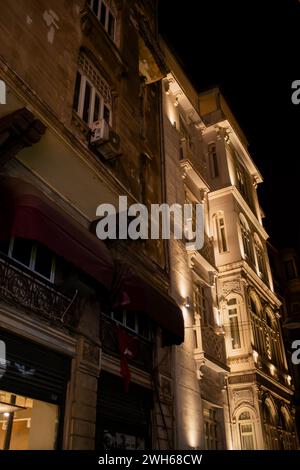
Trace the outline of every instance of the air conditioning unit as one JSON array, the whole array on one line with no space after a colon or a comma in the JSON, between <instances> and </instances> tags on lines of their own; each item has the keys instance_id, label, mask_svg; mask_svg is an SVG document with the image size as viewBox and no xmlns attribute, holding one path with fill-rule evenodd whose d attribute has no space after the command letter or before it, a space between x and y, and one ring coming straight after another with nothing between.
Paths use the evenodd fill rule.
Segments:
<instances>
[{"instance_id":1,"label":"air conditioning unit","mask_svg":"<svg viewBox=\"0 0 300 470\"><path fill-rule=\"evenodd\" d=\"M90 145L105 159L108 160L112 159L120 155L120 140L119 136L109 125L103 118L99 120L94 122L91 129Z\"/></svg>"}]
</instances>

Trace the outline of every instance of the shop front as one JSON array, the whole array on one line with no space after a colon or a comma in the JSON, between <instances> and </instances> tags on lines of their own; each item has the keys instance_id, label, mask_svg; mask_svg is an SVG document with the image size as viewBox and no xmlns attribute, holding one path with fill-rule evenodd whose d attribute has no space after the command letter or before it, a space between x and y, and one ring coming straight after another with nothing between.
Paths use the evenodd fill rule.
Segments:
<instances>
[{"instance_id":1,"label":"shop front","mask_svg":"<svg viewBox=\"0 0 300 470\"><path fill-rule=\"evenodd\" d=\"M123 379L108 372L103 371L100 376L99 385L97 416L96 449L103 450L119 449L140 450L151 448L151 411L153 407L153 394L151 390L131 382L128 392L124 391L124 386Z\"/></svg>"},{"instance_id":2,"label":"shop front","mask_svg":"<svg viewBox=\"0 0 300 470\"><path fill-rule=\"evenodd\" d=\"M0 450L50 450L60 448L62 444L62 435L65 401L67 387L70 376L70 358L34 343L0 328L0 338L2 355L0 366Z\"/></svg>"}]
</instances>

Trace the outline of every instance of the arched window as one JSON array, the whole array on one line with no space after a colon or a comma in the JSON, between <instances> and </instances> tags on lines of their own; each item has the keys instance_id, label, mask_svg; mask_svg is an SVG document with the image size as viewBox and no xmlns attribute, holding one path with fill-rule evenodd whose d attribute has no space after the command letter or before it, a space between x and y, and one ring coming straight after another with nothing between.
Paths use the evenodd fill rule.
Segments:
<instances>
[{"instance_id":1,"label":"arched window","mask_svg":"<svg viewBox=\"0 0 300 470\"><path fill-rule=\"evenodd\" d=\"M296 448L295 445L295 438L293 434L294 429L293 422L291 416L289 412L285 406L282 406L280 411L281 427L282 429L280 435L281 433L281 438L282 446L284 450L292 450Z\"/></svg>"},{"instance_id":2,"label":"arched window","mask_svg":"<svg viewBox=\"0 0 300 470\"><path fill-rule=\"evenodd\" d=\"M254 450L256 446L255 443L255 434L253 421L252 417L252 413L249 411L241 411L238 417L238 424L240 439L241 450Z\"/></svg>"},{"instance_id":3,"label":"arched window","mask_svg":"<svg viewBox=\"0 0 300 470\"><path fill-rule=\"evenodd\" d=\"M274 314L270 308L265 309L266 327L266 332L265 336L266 340L266 349L269 360L272 360L276 365L280 367L281 363L281 349L280 340L279 325Z\"/></svg>"},{"instance_id":4,"label":"arched window","mask_svg":"<svg viewBox=\"0 0 300 470\"><path fill-rule=\"evenodd\" d=\"M239 217L242 239L244 255L245 258L250 261L253 261L252 240L250 229L248 223L245 218L241 213Z\"/></svg>"},{"instance_id":5,"label":"arched window","mask_svg":"<svg viewBox=\"0 0 300 470\"><path fill-rule=\"evenodd\" d=\"M264 355L265 351L264 342L264 334L263 321L261 313L262 310L261 305L256 295L251 293L249 299L249 305L251 317L251 323L253 335L253 345L255 349L260 355Z\"/></svg>"},{"instance_id":6,"label":"arched window","mask_svg":"<svg viewBox=\"0 0 300 470\"><path fill-rule=\"evenodd\" d=\"M270 450L279 450L280 448L277 429L277 411L274 405L269 398L263 403L263 411L266 440L267 448Z\"/></svg>"},{"instance_id":7,"label":"arched window","mask_svg":"<svg viewBox=\"0 0 300 470\"><path fill-rule=\"evenodd\" d=\"M228 307L229 329L231 342L231 346L232 350L236 350L241 349L241 340L239 323L240 311L237 299L238 298L231 298L228 302Z\"/></svg>"},{"instance_id":8,"label":"arched window","mask_svg":"<svg viewBox=\"0 0 300 470\"><path fill-rule=\"evenodd\" d=\"M263 278L266 279L266 270L265 255L263 246L258 236L255 233L254 238L255 255L256 259L256 266L258 275Z\"/></svg>"},{"instance_id":9,"label":"arched window","mask_svg":"<svg viewBox=\"0 0 300 470\"><path fill-rule=\"evenodd\" d=\"M223 212L219 212L214 216L215 222L215 226L218 244L218 247L219 253L223 253L228 251L228 247L227 240L225 222L224 214Z\"/></svg>"}]
</instances>

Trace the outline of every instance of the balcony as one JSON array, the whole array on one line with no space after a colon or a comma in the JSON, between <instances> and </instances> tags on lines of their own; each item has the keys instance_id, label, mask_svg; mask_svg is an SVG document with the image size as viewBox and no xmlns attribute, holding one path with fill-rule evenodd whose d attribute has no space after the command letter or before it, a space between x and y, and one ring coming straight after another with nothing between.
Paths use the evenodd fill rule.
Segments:
<instances>
[{"instance_id":1,"label":"balcony","mask_svg":"<svg viewBox=\"0 0 300 470\"><path fill-rule=\"evenodd\" d=\"M74 325L76 317L75 314L75 304L71 299L60 292L57 287L39 278L29 271L21 268L18 264L7 258L1 255L0 260L0 301L36 314L51 322L62 325Z\"/></svg>"},{"instance_id":2,"label":"balcony","mask_svg":"<svg viewBox=\"0 0 300 470\"><path fill-rule=\"evenodd\" d=\"M137 345L137 352L136 357L133 358L127 357L128 363L138 368L150 373L153 372L153 346L152 342L145 339L132 333L132 335L128 329L128 335L136 339ZM120 358L119 344L118 340L117 329L117 323L106 315L102 315L101 328L102 348L103 352L110 356L113 356L117 358Z\"/></svg>"},{"instance_id":3,"label":"balcony","mask_svg":"<svg viewBox=\"0 0 300 470\"><path fill-rule=\"evenodd\" d=\"M208 325L202 328L202 345L204 353L204 358L210 362L222 368L227 370L227 365L225 345L224 336L221 334L217 334L212 326Z\"/></svg>"},{"instance_id":4,"label":"balcony","mask_svg":"<svg viewBox=\"0 0 300 470\"><path fill-rule=\"evenodd\" d=\"M210 265L215 266L215 260L214 251L213 240L206 235L208 234L205 234L204 239L204 245L202 249L199 252L203 257Z\"/></svg>"}]
</instances>

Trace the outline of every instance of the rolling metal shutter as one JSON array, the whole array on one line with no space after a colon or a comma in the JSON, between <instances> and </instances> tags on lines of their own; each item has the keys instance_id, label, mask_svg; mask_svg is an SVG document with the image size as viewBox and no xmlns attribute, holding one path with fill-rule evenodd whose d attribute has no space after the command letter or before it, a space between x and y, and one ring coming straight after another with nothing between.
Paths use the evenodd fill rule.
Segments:
<instances>
[{"instance_id":1,"label":"rolling metal shutter","mask_svg":"<svg viewBox=\"0 0 300 470\"><path fill-rule=\"evenodd\" d=\"M100 376L98 390L97 423L97 435L100 439L101 434L106 429L111 431L137 435L145 437L148 440L151 433L151 425L150 412L153 405L152 391L130 382L128 393L124 392L123 382L122 379L106 372L102 372Z\"/></svg>"},{"instance_id":2,"label":"rolling metal shutter","mask_svg":"<svg viewBox=\"0 0 300 470\"><path fill-rule=\"evenodd\" d=\"M4 341L6 346L6 356L7 366L5 372L0 380L0 389L16 393L22 395L53 403L62 403L65 398L66 389L70 374L70 358L64 356L51 350L26 340L24 338L14 335L3 330L0 330L0 340Z\"/></svg>"}]
</instances>

